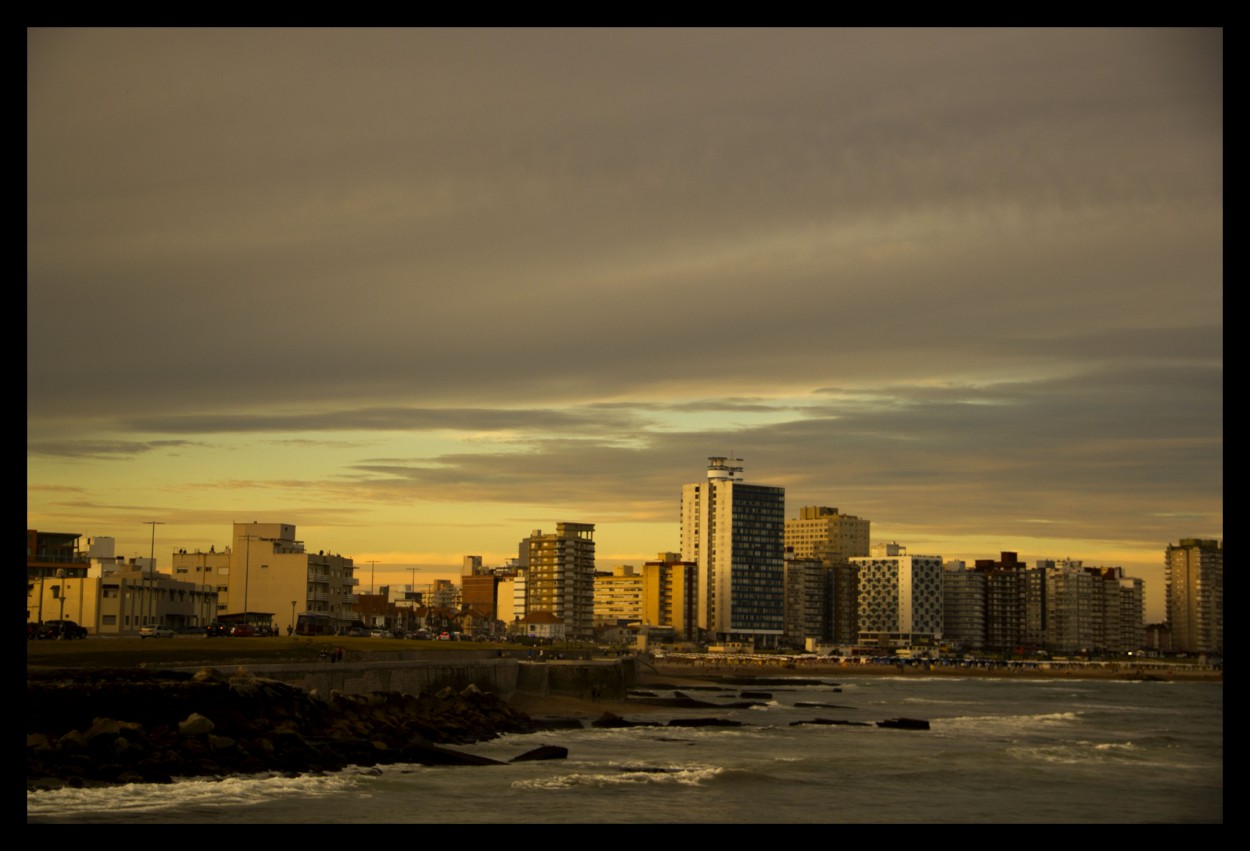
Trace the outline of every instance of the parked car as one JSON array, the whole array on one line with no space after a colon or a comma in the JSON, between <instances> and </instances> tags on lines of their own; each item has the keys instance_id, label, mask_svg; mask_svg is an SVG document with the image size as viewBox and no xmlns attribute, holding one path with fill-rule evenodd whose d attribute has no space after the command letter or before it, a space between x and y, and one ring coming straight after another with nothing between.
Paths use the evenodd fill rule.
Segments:
<instances>
[{"instance_id":1,"label":"parked car","mask_svg":"<svg viewBox=\"0 0 1250 851\"><path fill-rule=\"evenodd\" d=\"M57 620L43 621L36 636L42 639L86 639L88 630L71 620Z\"/></svg>"},{"instance_id":2,"label":"parked car","mask_svg":"<svg viewBox=\"0 0 1250 851\"><path fill-rule=\"evenodd\" d=\"M229 633L231 636L240 637L250 637L255 635L255 631L252 626L245 624L240 624L232 627Z\"/></svg>"},{"instance_id":3,"label":"parked car","mask_svg":"<svg viewBox=\"0 0 1250 851\"><path fill-rule=\"evenodd\" d=\"M141 639L149 637L162 638L173 638L176 632L171 628L159 625L141 627L139 631L139 635Z\"/></svg>"},{"instance_id":4,"label":"parked car","mask_svg":"<svg viewBox=\"0 0 1250 851\"><path fill-rule=\"evenodd\" d=\"M369 637L369 631L359 627L350 627L347 632L347 637Z\"/></svg>"}]
</instances>

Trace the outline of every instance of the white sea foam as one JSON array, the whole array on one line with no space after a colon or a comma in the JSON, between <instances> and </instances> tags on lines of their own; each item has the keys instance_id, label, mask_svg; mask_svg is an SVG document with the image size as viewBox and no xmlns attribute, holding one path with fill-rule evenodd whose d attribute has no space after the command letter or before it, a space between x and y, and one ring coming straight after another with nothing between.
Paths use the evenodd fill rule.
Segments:
<instances>
[{"instance_id":1,"label":"white sea foam","mask_svg":"<svg viewBox=\"0 0 1250 851\"><path fill-rule=\"evenodd\" d=\"M589 786L598 788L615 786L660 785L697 786L721 773L723 769L717 767L695 766L680 768L670 768L622 765L615 771L602 771L576 772L515 781L511 784L514 789L532 789L541 790L564 789Z\"/></svg>"},{"instance_id":2,"label":"white sea foam","mask_svg":"<svg viewBox=\"0 0 1250 851\"><path fill-rule=\"evenodd\" d=\"M166 784L127 784L113 787L67 788L27 793L27 818L50 817L71 817L77 813L107 811L117 815L125 813L155 813L166 810L197 808L233 808L269 803L281 797L316 798L337 795L357 784L360 776L351 771L330 774L289 777L282 775L256 775L216 779L196 778L179 780Z\"/></svg>"}]
</instances>

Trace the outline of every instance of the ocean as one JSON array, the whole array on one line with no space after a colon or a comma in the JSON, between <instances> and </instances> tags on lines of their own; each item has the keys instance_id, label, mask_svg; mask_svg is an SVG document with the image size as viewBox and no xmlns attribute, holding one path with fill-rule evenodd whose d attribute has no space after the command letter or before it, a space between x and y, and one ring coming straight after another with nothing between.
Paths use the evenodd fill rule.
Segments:
<instances>
[{"instance_id":1,"label":"ocean","mask_svg":"<svg viewBox=\"0 0 1250 851\"><path fill-rule=\"evenodd\" d=\"M1223 824L1223 684L1215 683L917 676L782 677L763 684L684 693L718 703L742 702L741 691L767 692L756 707L735 709L667 709L624 715L634 722L710 716L740 721L739 727L646 727L568 730L507 736L457 749L505 761L543 744L567 747L568 759L470 767L385 766L314 776L257 776L27 793L28 824L635 824L640 823ZM874 723L894 716L929 720L930 730L883 729ZM868 723L813 725L815 719Z\"/></svg>"}]
</instances>

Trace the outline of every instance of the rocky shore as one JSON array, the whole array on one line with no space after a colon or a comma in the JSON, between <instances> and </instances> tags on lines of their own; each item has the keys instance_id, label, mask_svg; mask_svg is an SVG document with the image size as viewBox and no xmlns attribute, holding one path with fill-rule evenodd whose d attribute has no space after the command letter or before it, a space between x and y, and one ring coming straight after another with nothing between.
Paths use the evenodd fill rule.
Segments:
<instances>
[{"instance_id":1,"label":"rocky shore","mask_svg":"<svg viewBox=\"0 0 1250 851\"><path fill-rule=\"evenodd\" d=\"M456 750L454 746L493 739L505 733L528 733L577 727L653 725L640 715L686 705L673 699L528 694L516 693L507 700L473 686L414 695L396 692L318 694L290 684L257 676L242 666L230 674L209 666L194 673L136 667L118 668L27 668L27 788L32 791L69 786L164 782L177 778L269 773L303 774L396 763L435 765L500 764ZM761 682L767 677L805 675L846 677L900 674L894 666L805 665L799 670L789 667L651 660L639 669L637 688L667 689ZM1031 670L925 669L906 667L906 676L1090 676L1222 683L1222 670ZM541 748L512 759L561 758L560 749ZM710 717L668 722L706 725L726 722Z\"/></svg>"},{"instance_id":2,"label":"rocky shore","mask_svg":"<svg viewBox=\"0 0 1250 851\"><path fill-rule=\"evenodd\" d=\"M488 740L507 732L531 732L544 728L524 713L473 686L417 696L395 693L319 695L281 682L257 677L242 669L230 675L209 667L194 674L136 669L61 670L40 675L27 673L27 789L34 790L71 786L170 781L175 777L220 776L274 772L302 774L401 762L434 765L477 765L494 763L445 746Z\"/></svg>"}]
</instances>

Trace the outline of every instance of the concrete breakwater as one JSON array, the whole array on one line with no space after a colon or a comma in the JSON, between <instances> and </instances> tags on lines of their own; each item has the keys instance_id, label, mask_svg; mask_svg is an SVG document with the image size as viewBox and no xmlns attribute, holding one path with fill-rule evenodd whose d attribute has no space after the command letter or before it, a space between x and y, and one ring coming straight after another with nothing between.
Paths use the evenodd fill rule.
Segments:
<instances>
[{"instance_id":1,"label":"concrete breakwater","mask_svg":"<svg viewBox=\"0 0 1250 851\"><path fill-rule=\"evenodd\" d=\"M325 696L335 691L346 694L368 694L376 692L392 692L410 694L432 693L448 688L459 691L471 685L506 700L516 695L587 697L593 694L609 699L624 699L637 680L637 661L631 657L602 660L564 660L534 661L486 656L468 658L462 653L440 655L423 654L421 658L378 658L380 654L363 655L340 662L242 664L238 666L257 676L282 682ZM197 668L173 667L168 669L192 673Z\"/></svg>"}]
</instances>

